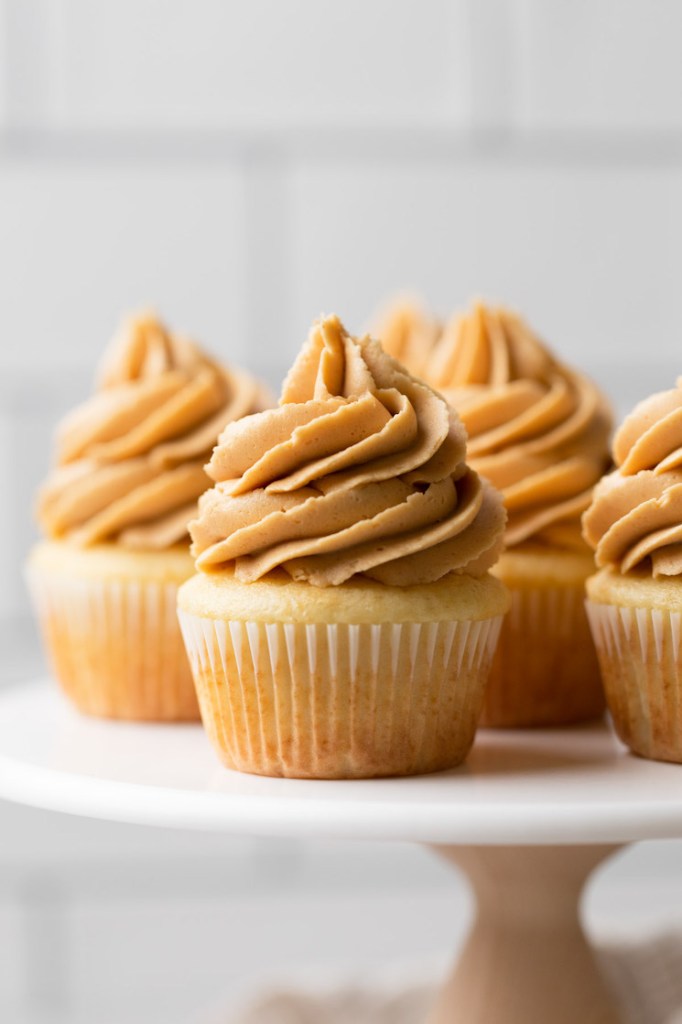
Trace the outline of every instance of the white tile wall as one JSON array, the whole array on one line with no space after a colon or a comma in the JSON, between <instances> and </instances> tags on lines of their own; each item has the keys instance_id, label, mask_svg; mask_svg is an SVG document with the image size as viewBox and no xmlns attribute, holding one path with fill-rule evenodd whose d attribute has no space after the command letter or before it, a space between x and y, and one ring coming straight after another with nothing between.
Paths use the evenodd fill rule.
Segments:
<instances>
[{"instance_id":1,"label":"white tile wall","mask_svg":"<svg viewBox=\"0 0 682 1024\"><path fill-rule=\"evenodd\" d=\"M255 842L250 849L220 837L191 836L186 856L178 855L175 833L81 823L76 831L71 863L61 861L16 865L1 858L0 937L9 939L9 984L0 987L0 1019L17 1024L119 1023L183 1024L232 1019L218 1010L258 983L314 982L340 971L370 978L392 964L450 963L471 919L471 900L461 878L428 853L411 847L320 843L309 844L305 856L295 844ZM642 845L612 860L595 878L586 895L584 915L588 931L599 940L642 942L658 929L681 929L680 903L679 842ZM53 818L45 828L31 830L31 838L49 844L55 831Z\"/></svg>"},{"instance_id":2,"label":"white tile wall","mask_svg":"<svg viewBox=\"0 0 682 1024\"><path fill-rule=\"evenodd\" d=\"M209 346L239 361L245 357L243 177L240 169L221 166L124 160L42 161L18 157L0 162L0 275L3 285L0 307L0 369L44 373L93 367L124 311L153 304L178 328L193 332Z\"/></svg>"},{"instance_id":3,"label":"white tile wall","mask_svg":"<svg viewBox=\"0 0 682 1024\"><path fill-rule=\"evenodd\" d=\"M24 579L24 565L26 553L37 534L33 513L36 491L49 467L51 429L55 414L62 415L62 403L46 400L42 408L35 403L36 396L31 396L30 403L12 408L7 439L6 462L8 478L14 486L0 491L0 509L8 525L7 536L12 538L3 557L5 570L0 581L0 597L8 617L15 618L17 613L25 613L29 604ZM75 389L62 386L59 391L72 396Z\"/></svg>"},{"instance_id":4,"label":"white tile wall","mask_svg":"<svg viewBox=\"0 0 682 1024\"><path fill-rule=\"evenodd\" d=\"M230 0L166 3L162 0L125 0L97 6L85 0L57 0L60 14L59 56L54 85L58 94L57 124L73 128L120 129L292 128L306 125L452 123L466 118L469 59L465 19L466 3L441 0L347 0L342 5L328 0L256 0L247 4Z\"/></svg>"},{"instance_id":5,"label":"white tile wall","mask_svg":"<svg viewBox=\"0 0 682 1024\"><path fill-rule=\"evenodd\" d=\"M9 76L7 71L8 63L8 35L7 12L4 6L0 6L0 67L5 69L4 73L0 75L0 131L5 130L8 122L9 106L8 108L9 98L8 94Z\"/></svg>"},{"instance_id":6,"label":"white tile wall","mask_svg":"<svg viewBox=\"0 0 682 1024\"><path fill-rule=\"evenodd\" d=\"M679 166L648 168L521 159L504 156L462 159L458 163L425 161L396 166L377 161L304 162L297 171L294 192L294 243L296 335L291 342L292 352L312 314L322 309L336 309L357 329L376 307L377 298L397 288L416 289L443 314L459 307L478 294L517 305L568 359L583 362L626 360L635 363L654 350L656 360L667 361L677 353L682 330L682 310L677 298L682 230L682 179Z\"/></svg>"},{"instance_id":7,"label":"white tile wall","mask_svg":"<svg viewBox=\"0 0 682 1024\"><path fill-rule=\"evenodd\" d=\"M403 287L418 291L441 313L480 293L518 306L562 354L595 371L622 413L641 394L670 383L678 371L682 316L678 296L682 267L682 5L675 0L451 0L252 0L0 0L0 480L0 536L12 539L0 547L0 678L16 680L39 665L20 569L34 532L28 507L48 463L51 425L86 392L95 363L121 312L147 302L226 357L250 365L276 384L318 312L335 309L358 330L386 296ZM237 984L237 975L316 957L316 963L377 964L389 957L444 952L463 929L468 905L463 886L419 851L243 842L77 821L0 806L0 1020L28 1024L179 1021ZM615 920L623 929L681 924L678 844L636 849L595 883L587 904L591 924Z\"/></svg>"},{"instance_id":8,"label":"white tile wall","mask_svg":"<svg viewBox=\"0 0 682 1024\"><path fill-rule=\"evenodd\" d=\"M23 983L24 960L21 942L19 938L23 925L23 911L18 899L0 899L0 949L2 953L0 959L0 1016L9 1020L8 1007L18 1008L26 996Z\"/></svg>"},{"instance_id":9,"label":"white tile wall","mask_svg":"<svg viewBox=\"0 0 682 1024\"><path fill-rule=\"evenodd\" d=\"M11 444L13 433L13 419L10 418L8 410L0 405L0 476L6 480L10 479L9 474L13 459L11 453ZM0 536L9 536L13 520L14 503L16 499L3 496L0 500ZM16 586L0 586L0 618L10 616L16 609ZM16 562L9 545L0 554L0 580L7 580L14 571Z\"/></svg>"},{"instance_id":10,"label":"white tile wall","mask_svg":"<svg viewBox=\"0 0 682 1024\"><path fill-rule=\"evenodd\" d=\"M517 4L511 0L472 0L469 4L470 50L473 56L471 63L471 120L476 130L490 132L508 129L516 114L518 100L517 93L517 64L518 60L516 32L521 20Z\"/></svg>"},{"instance_id":11,"label":"white tile wall","mask_svg":"<svg viewBox=\"0 0 682 1024\"><path fill-rule=\"evenodd\" d=\"M267 161L252 157L245 161L244 174L245 179L244 218L247 226L244 240L245 296L248 347L242 356L250 367L268 381L276 395L289 360L294 288L291 243L293 209L292 198L292 172L289 159L273 156Z\"/></svg>"},{"instance_id":12,"label":"white tile wall","mask_svg":"<svg viewBox=\"0 0 682 1024\"><path fill-rule=\"evenodd\" d=\"M682 128L682 65L679 59L681 9L677 0L657 0L654 4L641 0L574 0L569 4L540 0L516 0L519 22L519 41L523 59L519 63L520 85L520 120L525 126L555 131L567 130L639 130L645 134Z\"/></svg>"},{"instance_id":13,"label":"white tile wall","mask_svg":"<svg viewBox=\"0 0 682 1024\"><path fill-rule=\"evenodd\" d=\"M154 1022L182 1022L214 1017L220 1003L229 1003L256 977L304 975L310 982L343 966L366 974L406 956L405 920L410 921L409 954L418 961L460 941L468 920L467 907L459 890L420 892L418 886L397 902L393 892L304 893L284 890L232 897L230 902L191 899L168 901L123 900L116 904L71 906L68 924L76 962L70 1007L77 1020L95 1020L104 1004L114 1020L125 1020L130 1006L149 1004L149 992L153 992ZM148 957L148 950L158 934L165 934L164 957ZM168 967L182 963L182 972ZM353 952L349 951L349 936L353 936Z\"/></svg>"},{"instance_id":14,"label":"white tile wall","mask_svg":"<svg viewBox=\"0 0 682 1024\"><path fill-rule=\"evenodd\" d=\"M146 1024L177 1024L205 1020L200 1011L227 1003L255 979L307 969L309 979L336 966L367 971L396 959L437 955L460 938L469 916L469 901L462 882L427 852L399 845L388 849L375 845L271 843L92 822L7 806L1 820L7 843L0 844L0 937L11 940L12 955L6 958L12 982L2 986L4 965L0 965L0 1020L21 1024L140 1021Z\"/></svg>"},{"instance_id":15,"label":"white tile wall","mask_svg":"<svg viewBox=\"0 0 682 1024\"><path fill-rule=\"evenodd\" d=\"M49 0L3 0L0 16L0 66L3 71L0 93L5 92L6 123L10 129L45 126L55 115L57 94L53 87L57 65L59 25L54 4Z\"/></svg>"}]
</instances>

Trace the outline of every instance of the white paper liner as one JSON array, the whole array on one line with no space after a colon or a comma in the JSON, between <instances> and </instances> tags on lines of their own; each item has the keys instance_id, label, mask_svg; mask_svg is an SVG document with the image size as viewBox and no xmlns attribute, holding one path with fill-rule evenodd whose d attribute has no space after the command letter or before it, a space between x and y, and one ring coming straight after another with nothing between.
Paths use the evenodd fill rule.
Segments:
<instances>
[{"instance_id":1,"label":"white paper liner","mask_svg":"<svg viewBox=\"0 0 682 1024\"><path fill-rule=\"evenodd\" d=\"M549 587L525 588L521 590L510 588L511 603L505 625L511 631L519 632L529 630L534 634L545 635L549 631L554 637L570 639L572 631L572 623L577 612L582 615L583 596L583 588L571 587Z\"/></svg>"},{"instance_id":2,"label":"white paper liner","mask_svg":"<svg viewBox=\"0 0 682 1024\"><path fill-rule=\"evenodd\" d=\"M177 584L170 581L105 580L74 578L33 568L27 571L27 581L54 672L68 696L85 712L102 716L152 720L191 720L200 717L194 686L177 620Z\"/></svg>"},{"instance_id":3,"label":"white paper liner","mask_svg":"<svg viewBox=\"0 0 682 1024\"><path fill-rule=\"evenodd\" d=\"M510 584L511 605L503 624L486 694L482 724L520 727L565 724L593 719L604 712L604 698L597 659L584 609L584 589L582 585L513 588Z\"/></svg>"},{"instance_id":4,"label":"white paper liner","mask_svg":"<svg viewBox=\"0 0 682 1024\"><path fill-rule=\"evenodd\" d=\"M481 621L396 624L296 624L223 621L178 612L206 729L222 760L230 767L261 774L332 778L421 773L451 766L463 760L472 742L481 707L485 681L499 633L501 616Z\"/></svg>"},{"instance_id":5,"label":"white paper liner","mask_svg":"<svg viewBox=\"0 0 682 1024\"><path fill-rule=\"evenodd\" d=\"M624 607L588 601L586 608L600 663L609 708L618 734L633 751L646 757L682 762L682 666L681 633L682 613L657 609Z\"/></svg>"}]
</instances>

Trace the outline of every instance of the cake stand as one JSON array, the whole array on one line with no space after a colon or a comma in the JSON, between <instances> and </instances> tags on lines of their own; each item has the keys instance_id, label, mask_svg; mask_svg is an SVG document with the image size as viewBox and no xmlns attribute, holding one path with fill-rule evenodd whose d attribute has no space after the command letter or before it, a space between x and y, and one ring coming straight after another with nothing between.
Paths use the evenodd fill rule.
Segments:
<instances>
[{"instance_id":1,"label":"cake stand","mask_svg":"<svg viewBox=\"0 0 682 1024\"><path fill-rule=\"evenodd\" d=\"M140 824L266 836L334 838L417 842L431 847L467 873L477 897L478 915L464 952L435 1004L428 1024L610 1024L620 1019L579 924L578 904L582 887L594 868L623 844L638 840L682 837L682 768L632 758L603 724L555 731L481 731L467 763L457 770L416 778L357 781L308 781L261 778L227 771L218 764L200 726L129 725L82 718L67 705L50 682L44 680L0 692L0 797L50 810Z\"/></svg>"}]
</instances>

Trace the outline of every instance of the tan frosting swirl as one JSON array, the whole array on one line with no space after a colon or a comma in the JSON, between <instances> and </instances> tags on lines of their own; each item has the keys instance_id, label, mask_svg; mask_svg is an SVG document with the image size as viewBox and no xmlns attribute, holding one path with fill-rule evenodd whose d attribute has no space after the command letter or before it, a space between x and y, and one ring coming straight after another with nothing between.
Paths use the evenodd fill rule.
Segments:
<instances>
[{"instance_id":1,"label":"tan frosting swirl","mask_svg":"<svg viewBox=\"0 0 682 1024\"><path fill-rule=\"evenodd\" d=\"M95 394L65 418L57 430L57 464L39 494L37 514L42 529L53 538L66 538L82 546L113 539L128 547L162 549L186 538L188 520L196 513L196 500L209 484L203 466L225 423L264 406L258 384L247 376L224 368L205 355L193 342L171 333L152 315L142 315L125 323L104 357Z\"/></svg>"},{"instance_id":2,"label":"tan frosting swirl","mask_svg":"<svg viewBox=\"0 0 682 1024\"><path fill-rule=\"evenodd\" d=\"M408 297L396 299L374 319L371 334L380 339L382 346L386 352L406 367L412 373L424 379L429 357L442 332L442 326L439 321L429 315L420 304Z\"/></svg>"},{"instance_id":3,"label":"tan frosting swirl","mask_svg":"<svg viewBox=\"0 0 682 1024\"><path fill-rule=\"evenodd\" d=\"M508 514L506 545L511 546L527 541L570 548L585 548L580 533L580 515L590 502L592 489L608 465L608 437L612 418L605 400L591 380L561 364L518 316L507 310L477 303L468 314L454 318L445 328L437 343L431 346L424 364L425 378L448 398L458 411L469 435L468 449L470 465L502 491Z\"/></svg>"},{"instance_id":4,"label":"tan frosting swirl","mask_svg":"<svg viewBox=\"0 0 682 1024\"><path fill-rule=\"evenodd\" d=\"M637 568L650 570L655 578L682 575L682 377L675 389L655 394L637 405L616 433L613 446L614 460L618 468L595 488L592 504L583 517L584 537L595 550L598 567L612 566L624 574Z\"/></svg>"},{"instance_id":5,"label":"tan frosting swirl","mask_svg":"<svg viewBox=\"0 0 682 1024\"><path fill-rule=\"evenodd\" d=\"M248 583L280 567L292 577L320 586L340 584L358 573L397 586L434 581L453 571L480 576L499 556L505 516L499 496L465 464L465 433L459 419L440 395L412 377L371 338L351 338L337 317L331 316L316 323L284 384L279 407L232 423L224 430L207 468L216 485L199 500L199 518L189 526L200 570L232 563L237 578Z\"/></svg>"}]
</instances>

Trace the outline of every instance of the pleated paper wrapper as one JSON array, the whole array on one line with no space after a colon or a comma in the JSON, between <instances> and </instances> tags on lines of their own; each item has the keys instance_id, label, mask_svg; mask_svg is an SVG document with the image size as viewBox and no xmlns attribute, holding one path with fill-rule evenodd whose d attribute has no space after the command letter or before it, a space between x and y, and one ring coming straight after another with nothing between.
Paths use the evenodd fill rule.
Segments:
<instances>
[{"instance_id":1,"label":"pleated paper wrapper","mask_svg":"<svg viewBox=\"0 0 682 1024\"><path fill-rule=\"evenodd\" d=\"M196 683L205 728L224 765L256 774L309 778L345 778L416 774L451 767L463 761L472 744L482 704L485 682L499 632L501 617L478 621L399 624L305 624L222 621L180 612L180 620Z\"/></svg>"},{"instance_id":2,"label":"pleated paper wrapper","mask_svg":"<svg viewBox=\"0 0 682 1024\"><path fill-rule=\"evenodd\" d=\"M193 680L177 620L177 584L173 582L77 579L32 568L27 572L28 583L53 671L67 697L84 713L97 716L133 720L158 721L191 721L200 718Z\"/></svg>"},{"instance_id":3,"label":"pleated paper wrapper","mask_svg":"<svg viewBox=\"0 0 682 1024\"><path fill-rule=\"evenodd\" d=\"M609 709L618 735L633 752L648 758L682 763L682 708L681 613L649 608L633 608L587 601L586 607L599 658Z\"/></svg>"},{"instance_id":4,"label":"pleated paper wrapper","mask_svg":"<svg viewBox=\"0 0 682 1024\"><path fill-rule=\"evenodd\" d=\"M584 607L584 587L575 586L510 587L511 607L503 623L490 675L481 723L486 726L507 727L559 726L595 719L604 713L605 702L597 658Z\"/></svg>"}]
</instances>

